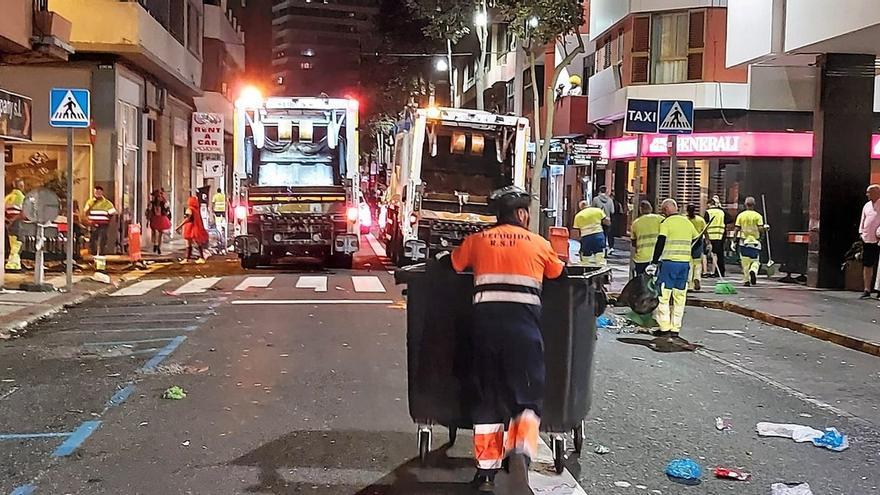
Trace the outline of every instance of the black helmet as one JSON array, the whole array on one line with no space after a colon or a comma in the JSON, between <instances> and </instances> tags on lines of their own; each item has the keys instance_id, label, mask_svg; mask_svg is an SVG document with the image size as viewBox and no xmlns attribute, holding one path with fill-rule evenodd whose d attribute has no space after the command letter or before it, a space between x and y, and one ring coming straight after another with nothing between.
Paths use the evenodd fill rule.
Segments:
<instances>
[{"instance_id":1,"label":"black helmet","mask_svg":"<svg viewBox=\"0 0 880 495\"><path fill-rule=\"evenodd\" d=\"M524 190L517 186L508 186L492 192L489 197L489 204L492 210L499 216L516 211L521 208L529 208L531 201L531 196Z\"/></svg>"}]
</instances>

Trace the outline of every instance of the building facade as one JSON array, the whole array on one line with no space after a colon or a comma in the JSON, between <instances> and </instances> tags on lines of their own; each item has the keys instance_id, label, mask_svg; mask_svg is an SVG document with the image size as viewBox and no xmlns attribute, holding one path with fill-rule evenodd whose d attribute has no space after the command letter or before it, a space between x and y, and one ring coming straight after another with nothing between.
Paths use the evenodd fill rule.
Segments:
<instances>
[{"instance_id":1,"label":"building facade","mask_svg":"<svg viewBox=\"0 0 880 495\"><path fill-rule=\"evenodd\" d=\"M273 58L272 62L274 87L271 93L301 96L310 96L325 93L332 97L358 94L363 55L375 49L375 18L379 10L378 0L274 0L272 9Z\"/></svg>"},{"instance_id":2,"label":"building facade","mask_svg":"<svg viewBox=\"0 0 880 495\"><path fill-rule=\"evenodd\" d=\"M641 1L591 0L590 37L596 43L595 72L589 83L588 118L609 142L609 166L603 179L631 218L635 177L641 175L641 196L657 201L670 196L672 188L667 138L651 135L642 137L643 160L636 162L636 137L624 136L623 123L627 98L694 100L695 107L694 135L680 141L675 180L675 199L704 208L708 199L716 194L733 214L740 209L747 195L766 200L774 258L796 262L802 247L787 244L789 232L811 232L810 259L811 285L838 286L843 280L838 266L855 235L864 188L871 176L871 133L877 129L878 96L874 90L878 14L870 1L826 2L819 1L745 0ZM821 236L817 213L824 205L837 211ZM837 165L824 166L826 159ZM829 190L836 192L825 200Z\"/></svg>"}]
</instances>

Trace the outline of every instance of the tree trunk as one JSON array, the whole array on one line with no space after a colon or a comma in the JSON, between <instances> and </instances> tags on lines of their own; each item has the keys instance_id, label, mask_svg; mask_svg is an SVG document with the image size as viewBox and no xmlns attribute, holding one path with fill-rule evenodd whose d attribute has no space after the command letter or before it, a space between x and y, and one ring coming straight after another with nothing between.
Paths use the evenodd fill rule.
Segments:
<instances>
[{"instance_id":1,"label":"tree trunk","mask_svg":"<svg viewBox=\"0 0 880 495\"><path fill-rule=\"evenodd\" d=\"M478 35L480 38L480 55L477 59L477 64L475 78L476 102L476 110L485 110L484 96L485 88L484 51L485 53L486 41L484 36Z\"/></svg>"}]
</instances>

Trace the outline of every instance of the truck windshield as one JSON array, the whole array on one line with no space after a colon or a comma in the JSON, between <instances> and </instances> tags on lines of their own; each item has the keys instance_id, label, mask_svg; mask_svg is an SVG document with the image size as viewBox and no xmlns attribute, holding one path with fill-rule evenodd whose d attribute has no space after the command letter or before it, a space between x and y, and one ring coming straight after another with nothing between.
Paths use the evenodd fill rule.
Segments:
<instances>
[{"instance_id":1,"label":"truck windshield","mask_svg":"<svg viewBox=\"0 0 880 495\"><path fill-rule=\"evenodd\" d=\"M437 132L437 155L432 157L427 137L425 143L422 159L422 180L426 193L452 194L456 192L485 197L493 190L512 184L512 157L509 151L500 164L497 158L496 134L463 128L439 128Z\"/></svg>"}]
</instances>

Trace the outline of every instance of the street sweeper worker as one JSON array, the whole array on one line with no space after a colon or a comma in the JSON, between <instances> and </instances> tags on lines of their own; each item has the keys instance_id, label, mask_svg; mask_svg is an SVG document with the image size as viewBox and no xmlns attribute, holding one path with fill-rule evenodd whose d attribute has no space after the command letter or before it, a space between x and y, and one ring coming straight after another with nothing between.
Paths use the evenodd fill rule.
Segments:
<instances>
[{"instance_id":1,"label":"street sweeper worker","mask_svg":"<svg viewBox=\"0 0 880 495\"><path fill-rule=\"evenodd\" d=\"M661 204L661 213L666 217L661 224L653 256L652 265L648 269L647 273L657 272L657 284L660 288L659 304L655 311L654 316L659 326L658 336L678 335L682 327L691 263L692 246L700 235L687 217L678 213L678 205L674 199L666 199Z\"/></svg>"},{"instance_id":2,"label":"street sweeper worker","mask_svg":"<svg viewBox=\"0 0 880 495\"><path fill-rule=\"evenodd\" d=\"M765 223L762 215L755 210L756 202L754 197L747 197L744 202L745 210L738 214L735 223L735 230L739 245L739 251L743 275L743 281L747 287L757 284L757 276L760 265L760 255L762 248L760 238L762 233L770 228Z\"/></svg>"}]
</instances>

